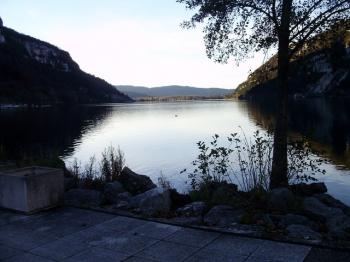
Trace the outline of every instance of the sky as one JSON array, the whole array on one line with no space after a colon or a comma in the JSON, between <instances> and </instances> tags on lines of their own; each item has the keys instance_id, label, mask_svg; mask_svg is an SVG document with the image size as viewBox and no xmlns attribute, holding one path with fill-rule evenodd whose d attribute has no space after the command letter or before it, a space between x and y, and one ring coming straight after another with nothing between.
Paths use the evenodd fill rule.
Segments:
<instances>
[{"instance_id":1,"label":"sky","mask_svg":"<svg viewBox=\"0 0 350 262\"><path fill-rule=\"evenodd\" d=\"M57 1L45 0L1 0L0 13L5 26L50 43L69 52L72 57L80 66L82 70L102 78L114 85L138 85L151 87L167 85L186 85L200 87L210 87L235 88L248 77L249 73L263 63L263 57L260 53L238 65L233 59L226 64L219 64L207 58L203 38L202 27L188 30L181 28L180 23L191 17L194 11L186 10L184 5L172 0L64 0Z\"/></svg>"}]
</instances>

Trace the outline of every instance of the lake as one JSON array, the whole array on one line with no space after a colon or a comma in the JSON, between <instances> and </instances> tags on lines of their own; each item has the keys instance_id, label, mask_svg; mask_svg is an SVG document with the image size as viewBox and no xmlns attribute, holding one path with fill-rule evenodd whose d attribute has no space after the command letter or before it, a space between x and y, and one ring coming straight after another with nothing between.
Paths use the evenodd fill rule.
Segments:
<instances>
[{"instance_id":1,"label":"lake","mask_svg":"<svg viewBox=\"0 0 350 262\"><path fill-rule=\"evenodd\" d=\"M0 111L1 126L0 135L0 156L7 159L38 154L56 153L69 165L77 158L83 166L94 154L98 159L103 150L110 145L121 148L125 155L127 165L136 172L150 176L155 182L162 173L179 191L186 191L190 186L186 183L187 175L178 173L185 168L191 167L191 163L198 154L196 143L200 140L209 141L214 134L218 134L223 138L242 129L248 138L258 129L264 132L272 126L275 111L272 103L254 103L242 101L186 101L188 102L158 103L111 104L59 108L23 109L8 109ZM331 194L350 205L350 106L347 100L333 100L313 99L297 101L291 103L290 136L306 136L313 149L323 152L318 156L331 161L323 166L328 174L318 179L326 182Z\"/></svg>"}]
</instances>

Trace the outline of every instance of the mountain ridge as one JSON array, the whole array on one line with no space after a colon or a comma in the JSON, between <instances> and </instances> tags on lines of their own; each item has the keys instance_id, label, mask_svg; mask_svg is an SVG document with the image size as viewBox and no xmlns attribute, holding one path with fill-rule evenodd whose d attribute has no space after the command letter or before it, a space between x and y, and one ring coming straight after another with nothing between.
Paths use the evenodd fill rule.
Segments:
<instances>
[{"instance_id":1,"label":"mountain ridge","mask_svg":"<svg viewBox=\"0 0 350 262\"><path fill-rule=\"evenodd\" d=\"M113 86L102 79L82 71L77 63L73 60L68 52L46 42L18 32L10 28L0 26L0 103L41 104L55 104L60 103L71 104L113 102L132 102L132 99L114 88Z\"/></svg>"},{"instance_id":2,"label":"mountain ridge","mask_svg":"<svg viewBox=\"0 0 350 262\"><path fill-rule=\"evenodd\" d=\"M154 87L138 86L128 85L115 85L116 88L122 92L123 92L134 98L149 97L164 97L187 96L195 96L210 97L225 96L230 95L234 91L233 89L215 88L202 88L190 86L175 85L171 85Z\"/></svg>"}]
</instances>

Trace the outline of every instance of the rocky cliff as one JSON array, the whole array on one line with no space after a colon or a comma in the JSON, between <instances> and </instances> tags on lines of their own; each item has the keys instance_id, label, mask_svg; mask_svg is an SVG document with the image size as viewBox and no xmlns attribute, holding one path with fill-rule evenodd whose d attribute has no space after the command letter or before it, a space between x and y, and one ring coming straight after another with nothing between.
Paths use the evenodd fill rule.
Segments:
<instances>
[{"instance_id":1,"label":"rocky cliff","mask_svg":"<svg viewBox=\"0 0 350 262\"><path fill-rule=\"evenodd\" d=\"M291 63L289 82L290 85L289 90L291 96L298 97L331 96L343 96L350 97L350 32L348 24L335 32L327 32L326 34L315 39L307 45L296 56ZM277 94L276 86L277 68L277 56L273 56L271 59L251 74L245 82L239 85L232 96L240 98L273 97Z\"/></svg>"},{"instance_id":2,"label":"rocky cliff","mask_svg":"<svg viewBox=\"0 0 350 262\"><path fill-rule=\"evenodd\" d=\"M0 25L0 103L50 104L59 103L68 103L72 104L83 103L116 102L128 102L132 101L129 97L115 89L112 85L101 79L86 73L81 70L76 62L73 61L68 52L62 50L50 44L28 36L19 33L13 30Z\"/></svg>"}]
</instances>

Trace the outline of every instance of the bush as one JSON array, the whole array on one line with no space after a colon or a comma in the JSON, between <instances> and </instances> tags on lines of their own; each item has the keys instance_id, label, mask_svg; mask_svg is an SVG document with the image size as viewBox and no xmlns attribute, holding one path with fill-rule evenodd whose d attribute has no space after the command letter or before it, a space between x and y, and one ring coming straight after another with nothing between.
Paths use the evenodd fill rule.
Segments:
<instances>
[{"instance_id":1,"label":"bush","mask_svg":"<svg viewBox=\"0 0 350 262\"><path fill-rule=\"evenodd\" d=\"M101 175L107 182L115 181L120 175L125 165L125 159L124 154L119 147L118 147L117 151L113 146L110 146L102 152L102 159L100 163Z\"/></svg>"},{"instance_id":2,"label":"bush","mask_svg":"<svg viewBox=\"0 0 350 262\"><path fill-rule=\"evenodd\" d=\"M258 190L264 191L269 189L269 180L272 166L273 146L273 139L271 134L267 133L262 134L258 129L250 140L247 138L243 131L241 135L237 133L232 134L227 138L228 146L219 146L219 135L215 134L212 139L209 145L201 141L197 143L199 154L196 159L192 162L193 169L188 172L188 176L193 190L203 189L203 185L214 183L219 183L225 181L232 182L233 177L238 184L241 190L245 191ZM314 176L318 173L326 173L320 167L325 160L314 157L310 147L304 138L303 139L298 141L290 141L288 148L288 178L291 183L302 182L306 182L310 180L316 180ZM186 168L181 173L187 172Z\"/></svg>"},{"instance_id":3,"label":"bush","mask_svg":"<svg viewBox=\"0 0 350 262\"><path fill-rule=\"evenodd\" d=\"M70 173L78 180L81 187L91 189L95 189L102 190L105 183L116 181L121 174L122 170L125 166L125 159L124 154L118 146L117 150L111 145L102 152L100 162L97 162L95 156L90 157L88 162L82 169L80 161L79 163L77 159L74 159L73 163L69 169Z\"/></svg>"}]
</instances>

